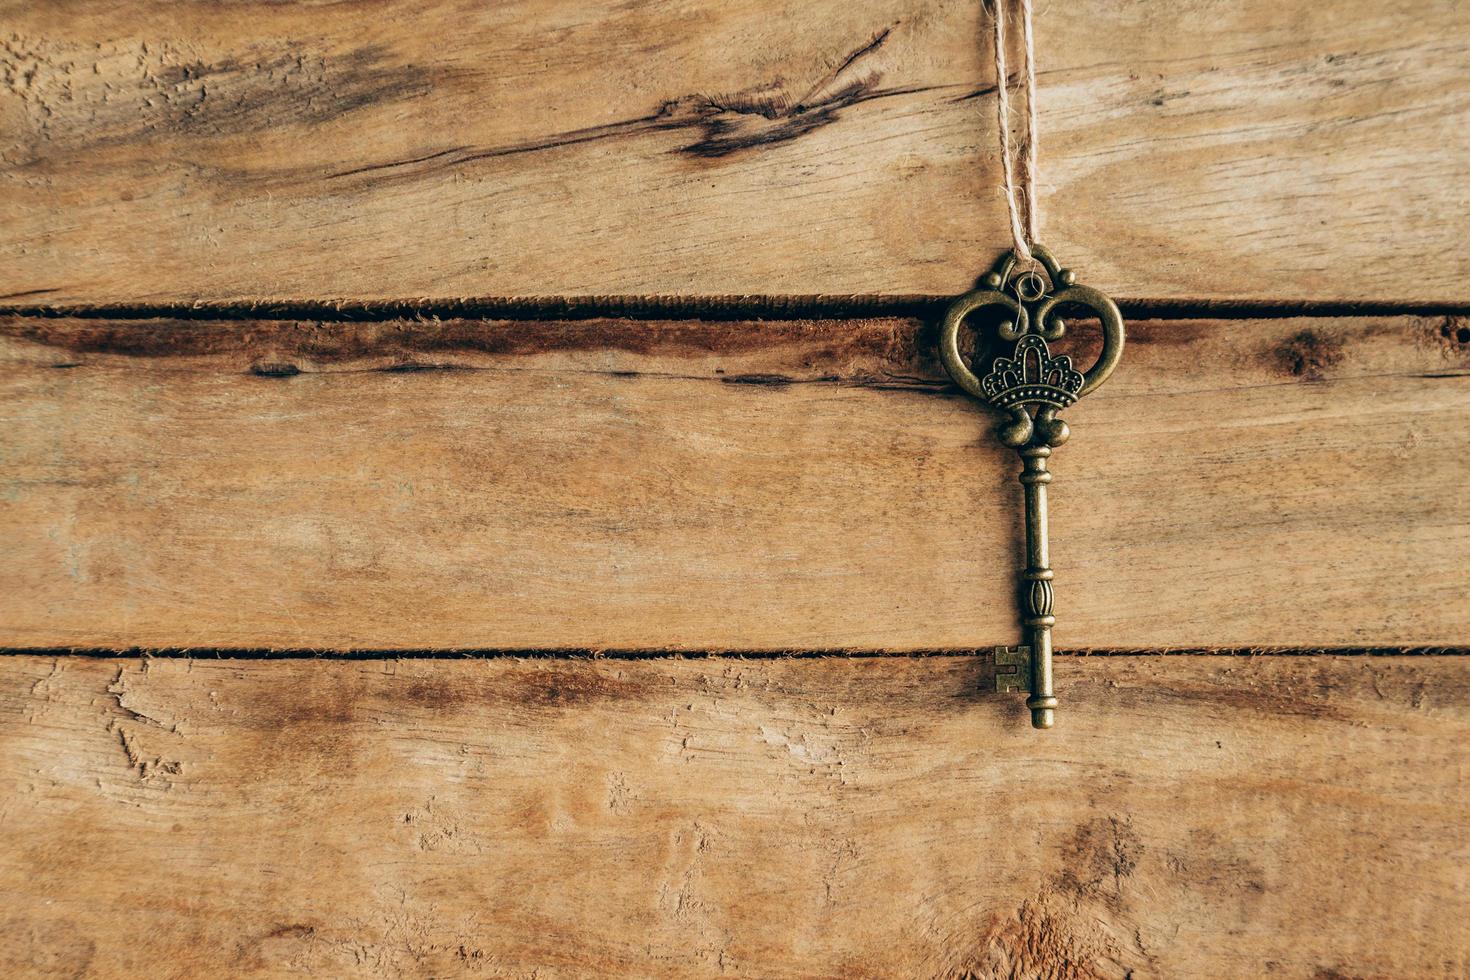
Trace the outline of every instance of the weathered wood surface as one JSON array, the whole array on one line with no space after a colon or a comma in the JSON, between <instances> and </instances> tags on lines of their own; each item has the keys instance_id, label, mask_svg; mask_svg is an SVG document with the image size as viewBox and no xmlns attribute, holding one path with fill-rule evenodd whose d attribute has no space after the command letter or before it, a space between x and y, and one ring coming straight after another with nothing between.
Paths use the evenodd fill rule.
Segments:
<instances>
[{"instance_id":1,"label":"weathered wood surface","mask_svg":"<svg viewBox=\"0 0 1470 980\"><path fill-rule=\"evenodd\" d=\"M19 657L0 660L0 964L7 976L324 976L1195 977L1463 977L1469 969L1470 659L1330 657L1117 657L1065 660L1066 725L1044 736L1027 728L1019 699L973 693L986 666L970 657L731 661L123 661Z\"/></svg>"},{"instance_id":2,"label":"weathered wood surface","mask_svg":"<svg viewBox=\"0 0 1470 980\"><path fill-rule=\"evenodd\" d=\"M594 2L179 3L174 0L87 0L65 3L0 2L0 298L16 303L638 294L958 293L1005 242L990 92L992 74L978 0ZM1470 157L1470 6L1450 0L1297 4L1268 0L1086 0L1038 6L1045 238L1088 279L1120 296L1467 302Z\"/></svg>"},{"instance_id":3,"label":"weathered wood surface","mask_svg":"<svg viewBox=\"0 0 1470 980\"><path fill-rule=\"evenodd\" d=\"M6 458L0 472L0 644L24 647L931 649L1013 643L1021 510L1016 460L995 443L991 416L942 382L927 334L913 321L746 323L216 323L14 319L0 322L0 410ZM1463 491L1470 432L1470 328L1450 318L1138 322L1123 366L1106 387L1068 412L1077 436L1054 458L1053 538L1061 647L1463 645L1470 634L1470 516Z\"/></svg>"}]
</instances>

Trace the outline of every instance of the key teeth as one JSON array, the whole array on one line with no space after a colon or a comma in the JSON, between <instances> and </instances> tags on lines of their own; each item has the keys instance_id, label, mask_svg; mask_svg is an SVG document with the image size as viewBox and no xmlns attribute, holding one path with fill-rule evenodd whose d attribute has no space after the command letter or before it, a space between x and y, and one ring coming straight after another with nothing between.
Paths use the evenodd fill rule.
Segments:
<instances>
[{"instance_id":1,"label":"key teeth","mask_svg":"<svg viewBox=\"0 0 1470 980\"><path fill-rule=\"evenodd\" d=\"M1030 692L1031 650L1027 644L1013 647L999 646L994 649L994 662L995 666L994 685L995 691L999 693L1016 692Z\"/></svg>"}]
</instances>

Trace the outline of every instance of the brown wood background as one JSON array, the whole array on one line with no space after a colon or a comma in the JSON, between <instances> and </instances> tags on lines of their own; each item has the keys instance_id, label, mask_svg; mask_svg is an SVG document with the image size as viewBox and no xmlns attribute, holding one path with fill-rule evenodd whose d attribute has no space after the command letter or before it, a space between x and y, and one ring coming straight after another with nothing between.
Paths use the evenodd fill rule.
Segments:
<instances>
[{"instance_id":1,"label":"brown wood background","mask_svg":"<svg viewBox=\"0 0 1470 980\"><path fill-rule=\"evenodd\" d=\"M1048 244L1130 314L1128 355L1111 382L1068 414L1077 436L1055 459L1060 728L1033 733L1018 698L985 693L992 645L1015 642L1020 495L987 416L948 384L932 350L936 313L1005 247L985 25L975 0L820 0L237 3L0 1L0 907L0 975L23 977L1462 977L1470 975L1470 503L1470 9L1462 3L1099 2L1039 5L1043 210Z\"/></svg>"}]
</instances>

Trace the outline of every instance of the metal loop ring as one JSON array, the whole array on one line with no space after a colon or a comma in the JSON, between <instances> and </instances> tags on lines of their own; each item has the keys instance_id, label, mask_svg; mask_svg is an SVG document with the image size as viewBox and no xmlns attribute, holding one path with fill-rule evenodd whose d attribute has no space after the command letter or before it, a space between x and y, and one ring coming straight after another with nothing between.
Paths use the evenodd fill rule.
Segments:
<instances>
[{"instance_id":1,"label":"metal loop ring","mask_svg":"<svg viewBox=\"0 0 1470 980\"><path fill-rule=\"evenodd\" d=\"M1048 293L1048 284L1040 273L1033 269L1020 274L1012 283L1012 288L1023 303L1033 303L1038 301Z\"/></svg>"},{"instance_id":2,"label":"metal loop ring","mask_svg":"<svg viewBox=\"0 0 1470 980\"><path fill-rule=\"evenodd\" d=\"M1039 268L1044 270L1054 289L1065 285L1063 271L1055 258L1049 250L1040 244L1033 244L1031 248L1032 256L1024 271L1034 273ZM1006 253L998 262L987 279L1003 285L1010 283L1017 272L1020 261L1012 250Z\"/></svg>"}]
</instances>

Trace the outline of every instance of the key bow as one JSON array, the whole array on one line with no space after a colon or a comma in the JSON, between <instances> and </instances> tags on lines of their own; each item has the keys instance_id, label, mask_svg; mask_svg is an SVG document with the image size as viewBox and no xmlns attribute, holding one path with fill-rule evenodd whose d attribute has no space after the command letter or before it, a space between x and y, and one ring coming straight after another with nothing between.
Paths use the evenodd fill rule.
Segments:
<instances>
[{"instance_id":1,"label":"key bow","mask_svg":"<svg viewBox=\"0 0 1470 980\"><path fill-rule=\"evenodd\" d=\"M1054 414L1100 386L1111 374L1122 356L1125 339L1123 318L1116 304L1102 291L1076 283L1074 272L1061 266L1049 250L1037 244L1031 251L1046 275L1032 269L1015 277L1018 261L1013 251L1003 256L977 289L956 299L947 310L941 328L939 348L944 366L955 383L974 397L1010 414L999 433L1004 444L1017 448L1037 438L1045 445L1059 446L1070 432ZM998 306L1010 314L997 328L998 339L1015 343L1010 356L997 358L988 374L981 378L965 362L959 347L960 328L974 312ZM1097 361L1084 373L1075 372L1069 356L1052 357L1049 344L1064 337L1066 326L1060 312L1070 307L1088 310L1101 322L1103 342Z\"/></svg>"}]
</instances>

